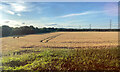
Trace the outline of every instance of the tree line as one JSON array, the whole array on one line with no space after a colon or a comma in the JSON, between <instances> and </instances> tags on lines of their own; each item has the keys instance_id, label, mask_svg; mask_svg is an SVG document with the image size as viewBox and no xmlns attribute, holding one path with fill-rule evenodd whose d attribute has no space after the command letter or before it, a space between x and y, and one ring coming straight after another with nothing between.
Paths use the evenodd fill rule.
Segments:
<instances>
[{"instance_id":1,"label":"tree line","mask_svg":"<svg viewBox=\"0 0 120 72\"><path fill-rule=\"evenodd\" d=\"M10 27L6 25L4 25L0 27L1 29L0 30L2 30L2 37L10 36L21 35L34 34L44 33L53 32L57 30L54 28L47 28L43 27L45 28L40 28L32 26L27 26L15 27L17 28Z\"/></svg>"},{"instance_id":2,"label":"tree line","mask_svg":"<svg viewBox=\"0 0 120 72\"><path fill-rule=\"evenodd\" d=\"M8 25L4 25L0 27L0 30L2 30L2 37L10 36L21 35L35 34L46 33L52 32L65 31L120 31L117 29L73 29L59 28L52 28L54 27L50 28L47 28L43 27L45 28L40 28L32 26L27 26L15 27L15 28L7 26Z\"/></svg>"}]
</instances>

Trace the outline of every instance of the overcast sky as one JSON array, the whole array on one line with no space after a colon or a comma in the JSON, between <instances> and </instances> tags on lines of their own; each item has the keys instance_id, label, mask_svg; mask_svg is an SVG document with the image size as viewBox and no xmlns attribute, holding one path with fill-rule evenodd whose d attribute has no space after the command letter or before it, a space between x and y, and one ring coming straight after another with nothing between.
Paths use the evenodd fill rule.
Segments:
<instances>
[{"instance_id":1,"label":"overcast sky","mask_svg":"<svg viewBox=\"0 0 120 72\"><path fill-rule=\"evenodd\" d=\"M3 16L0 16L0 24L4 25L8 25L14 27L27 25L31 25L39 27L57 27L74 28L89 28L90 23L92 26L92 28L109 28L110 20L111 18L112 22L112 28L117 28L118 26L118 3L116 2L20 2L8 3L2 2L4 3L0 3L0 14Z\"/></svg>"}]
</instances>

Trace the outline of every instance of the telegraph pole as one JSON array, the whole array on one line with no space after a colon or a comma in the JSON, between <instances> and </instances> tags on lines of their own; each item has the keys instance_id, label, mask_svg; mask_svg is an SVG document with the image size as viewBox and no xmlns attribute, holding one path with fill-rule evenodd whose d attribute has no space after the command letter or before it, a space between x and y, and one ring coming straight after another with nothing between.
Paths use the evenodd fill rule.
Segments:
<instances>
[{"instance_id":1,"label":"telegraph pole","mask_svg":"<svg viewBox=\"0 0 120 72\"><path fill-rule=\"evenodd\" d=\"M79 29L81 29L81 25L79 25Z\"/></svg>"},{"instance_id":2,"label":"telegraph pole","mask_svg":"<svg viewBox=\"0 0 120 72\"><path fill-rule=\"evenodd\" d=\"M110 18L110 30L112 27L112 20Z\"/></svg>"},{"instance_id":3,"label":"telegraph pole","mask_svg":"<svg viewBox=\"0 0 120 72\"><path fill-rule=\"evenodd\" d=\"M91 24L89 25L90 27L91 30Z\"/></svg>"}]
</instances>

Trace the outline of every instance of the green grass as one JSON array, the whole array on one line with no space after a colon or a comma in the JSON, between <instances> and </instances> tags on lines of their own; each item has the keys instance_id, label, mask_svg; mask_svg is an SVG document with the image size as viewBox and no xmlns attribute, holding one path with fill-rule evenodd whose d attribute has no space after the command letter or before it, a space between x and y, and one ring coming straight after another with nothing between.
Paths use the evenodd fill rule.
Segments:
<instances>
[{"instance_id":1,"label":"green grass","mask_svg":"<svg viewBox=\"0 0 120 72\"><path fill-rule=\"evenodd\" d=\"M2 65L3 70L35 70L33 71L42 70L120 70L119 63L120 62L118 58L120 57L118 53L119 53L120 49L119 51L118 48L104 49L85 49L87 50L81 49L53 49L47 48L43 49L41 48L39 49L32 49L20 50L9 53L7 55L3 56L2 61Z\"/></svg>"}]
</instances>

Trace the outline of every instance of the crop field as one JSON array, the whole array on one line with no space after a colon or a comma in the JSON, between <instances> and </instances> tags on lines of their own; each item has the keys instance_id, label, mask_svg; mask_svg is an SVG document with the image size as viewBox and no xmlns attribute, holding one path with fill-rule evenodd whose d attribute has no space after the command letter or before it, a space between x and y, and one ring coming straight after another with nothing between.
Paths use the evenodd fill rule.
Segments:
<instances>
[{"instance_id":1,"label":"crop field","mask_svg":"<svg viewBox=\"0 0 120 72\"><path fill-rule=\"evenodd\" d=\"M120 51L118 45L118 32L53 32L55 33L38 34L34 34L30 35L22 36L18 38L8 37L1 38L2 42L2 64L1 68L4 70L32 70L36 71L39 70L120 70L119 62L120 64L119 57L120 57L119 52Z\"/></svg>"},{"instance_id":2,"label":"crop field","mask_svg":"<svg viewBox=\"0 0 120 72\"><path fill-rule=\"evenodd\" d=\"M43 34L33 35L29 35L23 36L19 38L8 37L2 38L2 45L3 49L2 50L4 51L16 49L29 48L39 47L50 48L104 48L117 47L118 45L118 32L57 32L53 33ZM9 49L7 48L12 47Z\"/></svg>"}]
</instances>

